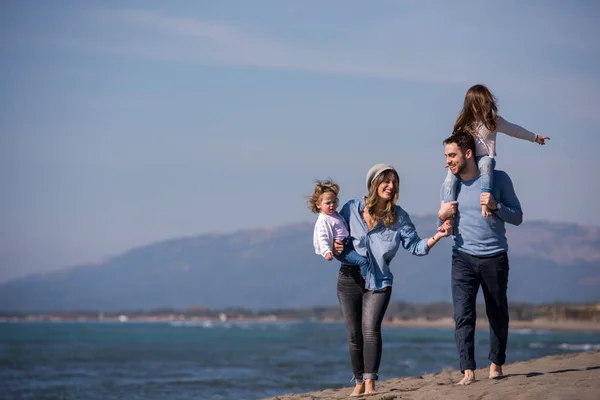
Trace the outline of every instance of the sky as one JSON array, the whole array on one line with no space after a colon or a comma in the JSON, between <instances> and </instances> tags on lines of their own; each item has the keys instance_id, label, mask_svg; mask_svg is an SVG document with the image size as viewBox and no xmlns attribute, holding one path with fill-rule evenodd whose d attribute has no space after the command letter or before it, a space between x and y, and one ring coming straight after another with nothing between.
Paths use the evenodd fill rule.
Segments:
<instances>
[{"instance_id":1,"label":"sky","mask_svg":"<svg viewBox=\"0 0 600 400\"><path fill-rule=\"evenodd\" d=\"M499 99L499 112L505 119L552 139L545 147L499 134L497 168L509 172L523 206L525 221L546 220L600 226L598 166L592 161L600 150L600 3L589 1L396 1L310 0L293 2L256 0L200 1L29 1L7 0L0 3L0 255L0 281L77 264L98 262L131 248L178 237L277 226L316 219L305 205L315 179L332 178L341 185L340 201L365 195L365 173L374 163L392 163L400 173L400 204L412 215L434 214L439 206L439 189L445 175L442 140L449 135L469 86L483 82Z\"/></svg>"}]
</instances>

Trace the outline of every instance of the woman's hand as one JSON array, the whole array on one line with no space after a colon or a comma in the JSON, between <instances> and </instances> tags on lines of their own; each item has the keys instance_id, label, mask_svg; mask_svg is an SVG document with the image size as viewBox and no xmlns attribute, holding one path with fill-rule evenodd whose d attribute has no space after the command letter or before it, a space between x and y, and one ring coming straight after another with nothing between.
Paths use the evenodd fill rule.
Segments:
<instances>
[{"instance_id":1,"label":"woman's hand","mask_svg":"<svg viewBox=\"0 0 600 400\"><path fill-rule=\"evenodd\" d=\"M452 234L453 228L451 224L447 221L446 221L438 228L438 232L437 234L433 236L439 235L439 239L450 236Z\"/></svg>"},{"instance_id":2,"label":"woman's hand","mask_svg":"<svg viewBox=\"0 0 600 400\"><path fill-rule=\"evenodd\" d=\"M344 246L342 241L335 239L333 245L333 251L336 256L339 256L343 251L344 250Z\"/></svg>"},{"instance_id":3,"label":"woman's hand","mask_svg":"<svg viewBox=\"0 0 600 400\"><path fill-rule=\"evenodd\" d=\"M545 140L550 140L550 138L548 137L543 136L539 135L536 135L536 137L535 142L541 145L545 145Z\"/></svg>"},{"instance_id":4,"label":"woman's hand","mask_svg":"<svg viewBox=\"0 0 600 400\"><path fill-rule=\"evenodd\" d=\"M453 230L453 226L450 220L446 220L443 224L438 227L438 232L442 234L441 237L446 237L451 235Z\"/></svg>"}]
</instances>

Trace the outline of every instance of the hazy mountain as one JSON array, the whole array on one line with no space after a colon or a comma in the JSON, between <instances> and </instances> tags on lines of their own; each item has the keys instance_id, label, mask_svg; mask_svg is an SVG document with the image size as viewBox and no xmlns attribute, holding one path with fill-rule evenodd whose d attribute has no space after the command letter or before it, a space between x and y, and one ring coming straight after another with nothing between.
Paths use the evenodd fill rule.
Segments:
<instances>
[{"instance_id":1,"label":"hazy mountain","mask_svg":"<svg viewBox=\"0 0 600 400\"><path fill-rule=\"evenodd\" d=\"M134 249L100 263L71 267L55 272L34 275L10 281L0 285L0 310L53 310L98 309L108 310L168 307L183 308L200 305L215 308L238 306L250 308L271 308L336 304L336 282L338 263L329 262L314 254L312 247L312 223L301 223L272 229L258 229L222 235L207 235L169 240ZM600 228L564 223L530 222L518 227L508 227L511 268L509 282L509 300L529 302L600 300ZM450 267L451 239L445 239L427 257L415 257L401 249L391 266L395 276L393 299L415 302L450 301ZM435 217L412 217L419 232L424 238L434 233Z\"/></svg>"}]
</instances>

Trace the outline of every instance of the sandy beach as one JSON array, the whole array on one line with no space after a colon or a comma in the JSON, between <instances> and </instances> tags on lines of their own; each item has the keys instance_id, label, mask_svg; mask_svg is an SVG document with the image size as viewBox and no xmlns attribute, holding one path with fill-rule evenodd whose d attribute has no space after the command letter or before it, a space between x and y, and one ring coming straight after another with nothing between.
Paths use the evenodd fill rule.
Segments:
<instances>
[{"instance_id":1,"label":"sandy beach","mask_svg":"<svg viewBox=\"0 0 600 400\"><path fill-rule=\"evenodd\" d=\"M600 332L600 322L596 321L562 320L553 321L546 319L536 319L534 320L511 320L509 323L509 329L545 330L570 332L581 332L585 331L592 332ZM436 320L418 319L401 320L396 319L391 322L385 322L383 325L399 327L439 328L454 328L454 320L451 318L445 318ZM477 329L487 329L489 322L485 319L477 319Z\"/></svg>"},{"instance_id":2,"label":"sandy beach","mask_svg":"<svg viewBox=\"0 0 600 400\"><path fill-rule=\"evenodd\" d=\"M379 394L372 396L362 396L357 399L381 400L404 399L420 400L441 399L455 400L464 399L559 399L596 400L600 399L600 351L585 352L552 356L504 365L505 376L498 379L488 379L488 368L481 368L476 371L477 382L469 386L459 386L455 385L463 375L458 371L445 370L440 373L413 377L391 379L379 382L377 387ZM351 387L331 389L301 394L289 394L273 397L268 400L294 400L349 399L348 395L351 391Z\"/></svg>"}]
</instances>

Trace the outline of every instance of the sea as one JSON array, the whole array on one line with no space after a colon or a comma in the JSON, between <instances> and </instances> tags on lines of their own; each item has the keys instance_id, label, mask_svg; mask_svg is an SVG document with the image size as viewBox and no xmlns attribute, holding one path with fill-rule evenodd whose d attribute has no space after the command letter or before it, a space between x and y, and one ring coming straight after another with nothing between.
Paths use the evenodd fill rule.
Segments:
<instances>
[{"instance_id":1,"label":"sea","mask_svg":"<svg viewBox=\"0 0 600 400\"><path fill-rule=\"evenodd\" d=\"M14 322L0 323L0 399L20 400L71 399L107 400L260 399L290 393L298 393L353 385L344 325L340 323L298 322L220 322L208 321L193 322L142 322ZM438 373L448 368L458 369L453 329L412 328L383 326L384 351L380 369L380 379ZM556 332L535 330L510 330L507 363L550 355L600 349L600 332ZM489 331L484 329L476 331L476 353L478 366L488 366L487 356Z\"/></svg>"}]
</instances>

